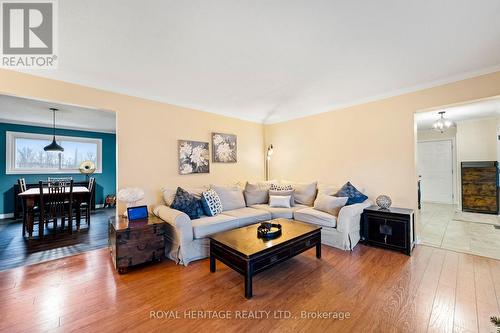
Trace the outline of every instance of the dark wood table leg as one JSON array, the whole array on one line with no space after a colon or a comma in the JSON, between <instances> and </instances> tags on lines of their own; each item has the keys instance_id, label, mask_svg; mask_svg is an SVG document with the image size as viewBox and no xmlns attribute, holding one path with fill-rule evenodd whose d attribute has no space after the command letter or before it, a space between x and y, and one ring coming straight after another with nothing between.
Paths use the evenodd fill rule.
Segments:
<instances>
[{"instance_id":1,"label":"dark wood table leg","mask_svg":"<svg viewBox=\"0 0 500 333\"><path fill-rule=\"evenodd\" d=\"M34 210L35 202L34 198L30 197L29 196L26 200L27 219L27 223L29 227L29 239L32 239L33 235L34 225ZM41 218L39 222L38 234L40 240L44 238L44 224Z\"/></svg>"},{"instance_id":2,"label":"dark wood table leg","mask_svg":"<svg viewBox=\"0 0 500 333\"><path fill-rule=\"evenodd\" d=\"M212 273L216 271L216 260L214 255L212 254L210 254L210 270Z\"/></svg>"},{"instance_id":3,"label":"dark wood table leg","mask_svg":"<svg viewBox=\"0 0 500 333\"><path fill-rule=\"evenodd\" d=\"M250 264L247 264L247 268L245 274L245 298L249 299L252 298L253 294L252 289L253 291L252 284L252 274L253 276L252 268Z\"/></svg>"},{"instance_id":4,"label":"dark wood table leg","mask_svg":"<svg viewBox=\"0 0 500 333\"><path fill-rule=\"evenodd\" d=\"M72 221L73 215L73 211L72 213L73 208L71 204L69 211L68 212L68 233L71 235L73 232L73 219Z\"/></svg>"},{"instance_id":5,"label":"dark wood table leg","mask_svg":"<svg viewBox=\"0 0 500 333\"><path fill-rule=\"evenodd\" d=\"M28 239L32 239L33 235L34 223L34 213L33 215L34 199L32 198L27 198L25 201L25 210L24 214L26 215L24 218L28 232Z\"/></svg>"},{"instance_id":6,"label":"dark wood table leg","mask_svg":"<svg viewBox=\"0 0 500 333\"><path fill-rule=\"evenodd\" d=\"M319 260L321 257L321 242L318 242L316 245L316 256Z\"/></svg>"},{"instance_id":7,"label":"dark wood table leg","mask_svg":"<svg viewBox=\"0 0 500 333\"><path fill-rule=\"evenodd\" d=\"M77 231L80 231L81 210L82 209L80 209L82 201L80 196L76 196L76 202L75 200L76 208L76 227Z\"/></svg>"}]
</instances>

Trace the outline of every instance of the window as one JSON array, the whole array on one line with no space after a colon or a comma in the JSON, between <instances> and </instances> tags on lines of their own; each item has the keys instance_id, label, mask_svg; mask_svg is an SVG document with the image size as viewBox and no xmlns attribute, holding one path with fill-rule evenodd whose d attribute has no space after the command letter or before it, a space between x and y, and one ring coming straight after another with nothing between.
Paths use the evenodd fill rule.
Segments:
<instances>
[{"instance_id":1,"label":"window","mask_svg":"<svg viewBox=\"0 0 500 333\"><path fill-rule=\"evenodd\" d=\"M58 144L64 147L64 152L46 152L42 149L52 142L52 135L13 132L7 132L6 135L6 174L66 173L79 173L78 168L81 162L88 160L93 161L96 165L96 173L102 173L102 140L89 138L61 136L56 136Z\"/></svg>"}]
</instances>

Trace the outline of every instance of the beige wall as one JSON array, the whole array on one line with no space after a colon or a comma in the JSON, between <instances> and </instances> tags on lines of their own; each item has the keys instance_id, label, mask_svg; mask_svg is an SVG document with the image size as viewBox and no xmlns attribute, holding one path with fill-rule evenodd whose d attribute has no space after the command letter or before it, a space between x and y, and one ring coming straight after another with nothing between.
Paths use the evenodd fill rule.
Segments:
<instances>
[{"instance_id":1,"label":"beige wall","mask_svg":"<svg viewBox=\"0 0 500 333\"><path fill-rule=\"evenodd\" d=\"M117 117L118 170L117 175L118 187L136 186L145 189L149 205L159 201L160 195L159 189L164 185L196 185L214 183L227 183L248 179L264 179L263 155L263 125L185 108L160 103L86 87L0 69L0 94L4 94L116 111ZM210 174L179 175L177 167L177 139L186 139L210 142L211 131L236 134L238 142L238 162L234 164L210 163Z\"/></svg>"},{"instance_id":2,"label":"beige wall","mask_svg":"<svg viewBox=\"0 0 500 333\"><path fill-rule=\"evenodd\" d=\"M486 118L484 119L478 119L463 121L457 123L457 155L458 163L465 161L497 161L497 118Z\"/></svg>"},{"instance_id":3,"label":"beige wall","mask_svg":"<svg viewBox=\"0 0 500 333\"><path fill-rule=\"evenodd\" d=\"M300 180L317 179L321 181L340 185L350 180L357 186L367 188L367 194L373 198L380 194L387 194L391 196L395 206L416 208L417 196L416 162L415 153L416 131L414 123L414 113L418 111L483 98L500 95L500 72L482 76L416 92L281 123L266 126L266 144L273 143L274 153L271 165L271 178L294 178Z\"/></svg>"}]
</instances>

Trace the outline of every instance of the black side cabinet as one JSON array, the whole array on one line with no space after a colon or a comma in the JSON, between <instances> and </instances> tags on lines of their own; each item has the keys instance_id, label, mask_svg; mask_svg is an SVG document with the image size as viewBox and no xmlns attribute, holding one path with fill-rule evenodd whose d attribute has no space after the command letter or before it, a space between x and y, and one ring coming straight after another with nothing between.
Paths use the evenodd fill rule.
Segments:
<instances>
[{"instance_id":1,"label":"black side cabinet","mask_svg":"<svg viewBox=\"0 0 500 333\"><path fill-rule=\"evenodd\" d=\"M365 244L395 250L410 255L415 244L414 225L414 213L412 209L396 208L382 209L377 206L372 206L365 209L362 215L361 232L361 239Z\"/></svg>"}]
</instances>

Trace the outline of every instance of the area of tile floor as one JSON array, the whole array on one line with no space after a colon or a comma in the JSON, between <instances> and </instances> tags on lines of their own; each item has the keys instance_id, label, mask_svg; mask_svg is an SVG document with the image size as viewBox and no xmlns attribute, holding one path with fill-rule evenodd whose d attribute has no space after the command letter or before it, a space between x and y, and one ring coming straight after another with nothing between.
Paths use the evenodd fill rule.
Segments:
<instances>
[{"instance_id":1,"label":"area of tile floor","mask_svg":"<svg viewBox=\"0 0 500 333\"><path fill-rule=\"evenodd\" d=\"M500 229L496 229L492 224L480 223L480 219L478 215L478 222L469 222L454 220L456 207L455 205L436 204L424 203L421 210L418 212L420 226L419 239L420 243L428 245L461 252L474 254L497 259L500 259Z\"/></svg>"}]
</instances>

